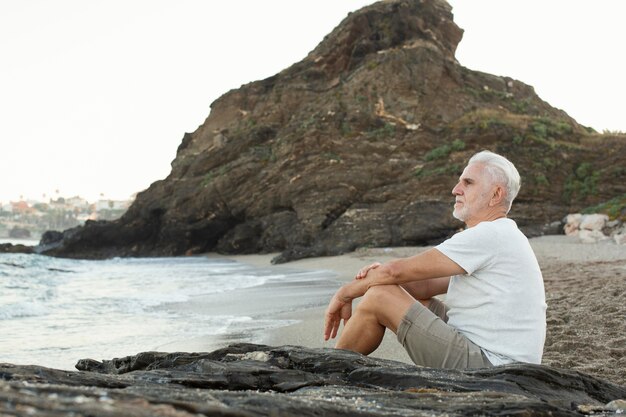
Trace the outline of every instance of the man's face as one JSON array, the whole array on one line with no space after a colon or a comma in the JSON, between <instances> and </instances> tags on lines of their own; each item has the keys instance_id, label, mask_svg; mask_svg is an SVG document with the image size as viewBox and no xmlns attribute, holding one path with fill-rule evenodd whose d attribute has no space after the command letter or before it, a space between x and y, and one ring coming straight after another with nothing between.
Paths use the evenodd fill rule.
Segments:
<instances>
[{"instance_id":1,"label":"man's face","mask_svg":"<svg viewBox=\"0 0 626 417\"><path fill-rule=\"evenodd\" d=\"M453 188L452 193L455 197L453 216L471 226L482 219L479 218L481 212L488 208L490 197L491 180L482 163L474 163L467 166L464 170L456 186Z\"/></svg>"}]
</instances>

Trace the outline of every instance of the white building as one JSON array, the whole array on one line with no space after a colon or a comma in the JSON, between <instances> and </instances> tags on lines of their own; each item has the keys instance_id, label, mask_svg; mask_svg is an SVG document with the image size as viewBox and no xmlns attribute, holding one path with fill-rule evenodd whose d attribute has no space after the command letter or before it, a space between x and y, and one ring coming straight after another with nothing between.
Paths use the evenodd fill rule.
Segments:
<instances>
[{"instance_id":1,"label":"white building","mask_svg":"<svg viewBox=\"0 0 626 417\"><path fill-rule=\"evenodd\" d=\"M88 210L90 205L88 201L78 196L74 196L76 197L72 197L65 200L65 204L71 208L74 209L78 209L82 211L87 210Z\"/></svg>"}]
</instances>

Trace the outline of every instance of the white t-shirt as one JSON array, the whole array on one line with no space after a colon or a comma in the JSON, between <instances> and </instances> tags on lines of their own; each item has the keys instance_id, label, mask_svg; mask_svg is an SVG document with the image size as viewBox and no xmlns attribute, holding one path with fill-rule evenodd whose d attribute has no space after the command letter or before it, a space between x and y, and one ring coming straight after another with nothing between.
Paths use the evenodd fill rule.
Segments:
<instances>
[{"instance_id":1,"label":"white t-shirt","mask_svg":"<svg viewBox=\"0 0 626 417\"><path fill-rule=\"evenodd\" d=\"M514 362L541 363L546 330L546 308L543 278L536 258L527 238L521 233L512 219L502 218L489 222L482 222L457 234L435 248L466 270L467 275L458 275L451 278L445 302L448 307L448 323L481 348L492 364L499 365Z\"/></svg>"}]
</instances>

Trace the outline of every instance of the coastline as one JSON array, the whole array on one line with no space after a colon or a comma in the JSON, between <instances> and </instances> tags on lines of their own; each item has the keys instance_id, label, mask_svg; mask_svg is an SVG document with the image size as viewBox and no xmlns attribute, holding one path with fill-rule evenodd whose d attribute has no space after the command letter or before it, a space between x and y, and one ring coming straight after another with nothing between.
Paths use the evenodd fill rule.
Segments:
<instances>
[{"instance_id":1,"label":"coastline","mask_svg":"<svg viewBox=\"0 0 626 417\"><path fill-rule=\"evenodd\" d=\"M626 377L619 372L626 368L626 311L622 301L626 295L626 246L609 242L581 243L578 238L561 235L551 235L529 239L543 272L548 308L548 332L542 363L553 366L571 368L606 378L618 384L626 384ZM411 256L430 247L401 247L397 248L368 248L337 256L303 259L280 265L271 265L271 259L277 254L223 256L209 253L209 257L230 259L255 266L304 270L326 270L335 272L339 284L352 280L356 272L363 266L376 261L383 263L395 258ZM317 348L332 348L335 341L324 342L322 335L325 305L317 307L300 309L278 315L275 319L294 320L293 324L273 329L260 335L260 342L272 346L287 345L298 345ZM388 331L382 344L371 356L410 363L408 356L393 334Z\"/></svg>"}]
</instances>

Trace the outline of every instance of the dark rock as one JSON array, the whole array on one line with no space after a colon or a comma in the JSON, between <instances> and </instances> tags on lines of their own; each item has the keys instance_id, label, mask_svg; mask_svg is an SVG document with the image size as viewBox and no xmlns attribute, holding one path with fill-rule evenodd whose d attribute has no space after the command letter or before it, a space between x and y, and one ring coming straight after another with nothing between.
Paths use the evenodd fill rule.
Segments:
<instances>
[{"instance_id":1,"label":"dark rock","mask_svg":"<svg viewBox=\"0 0 626 417\"><path fill-rule=\"evenodd\" d=\"M63 233L58 231L46 231L42 236L40 240L39 245L48 245L60 242L63 238Z\"/></svg>"},{"instance_id":2,"label":"dark rock","mask_svg":"<svg viewBox=\"0 0 626 417\"><path fill-rule=\"evenodd\" d=\"M37 253L42 253L51 251L61 246L63 242L64 233L57 231L47 231L43 233L43 234L38 245L33 249Z\"/></svg>"},{"instance_id":3,"label":"dark rock","mask_svg":"<svg viewBox=\"0 0 626 417\"><path fill-rule=\"evenodd\" d=\"M60 371L41 367L0 364L0 412L4 415L38 415L145 416L178 415L262 416L266 415L309 416L453 415L457 416L486 415L568 416L581 415L585 410L598 411L614 410L620 399L626 398L626 388L577 372L536 365L511 365L487 369L456 371L416 367L403 363L366 357L352 352L332 349L310 349L292 346L273 347L249 344L238 344L209 353L165 353L149 352L108 361L82 360L76 365L82 372Z\"/></svg>"},{"instance_id":4,"label":"dark rock","mask_svg":"<svg viewBox=\"0 0 626 417\"><path fill-rule=\"evenodd\" d=\"M0 244L0 253L22 253L29 254L34 253L34 250L32 246L22 245L24 244L19 244L15 245L10 243L3 243L5 244Z\"/></svg>"},{"instance_id":5,"label":"dark rock","mask_svg":"<svg viewBox=\"0 0 626 417\"><path fill-rule=\"evenodd\" d=\"M93 222L64 235L61 241L42 252L56 256L94 258L118 256L166 256L218 251L225 253L282 252L277 262L312 256L337 254L366 246L429 244L446 238L461 225L451 217L453 199L450 192L470 155L486 148L509 157L521 171L523 186L510 216L531 236L545 234L544 226L570 213L626 193L626 182L618 168L626 165L626 142L623 136L592 134L565 113L540 99L532 87L516 80L470 70L460 65L453 56L463 32L454 22L450 6L443 0L395 0L375 3L349 15L306 58L270 78L250 83L223 95L211 105L211 114L197 131L184 134L169 176L140 193L123 218L107 223Z\"/></svg>"}]
</instances>

